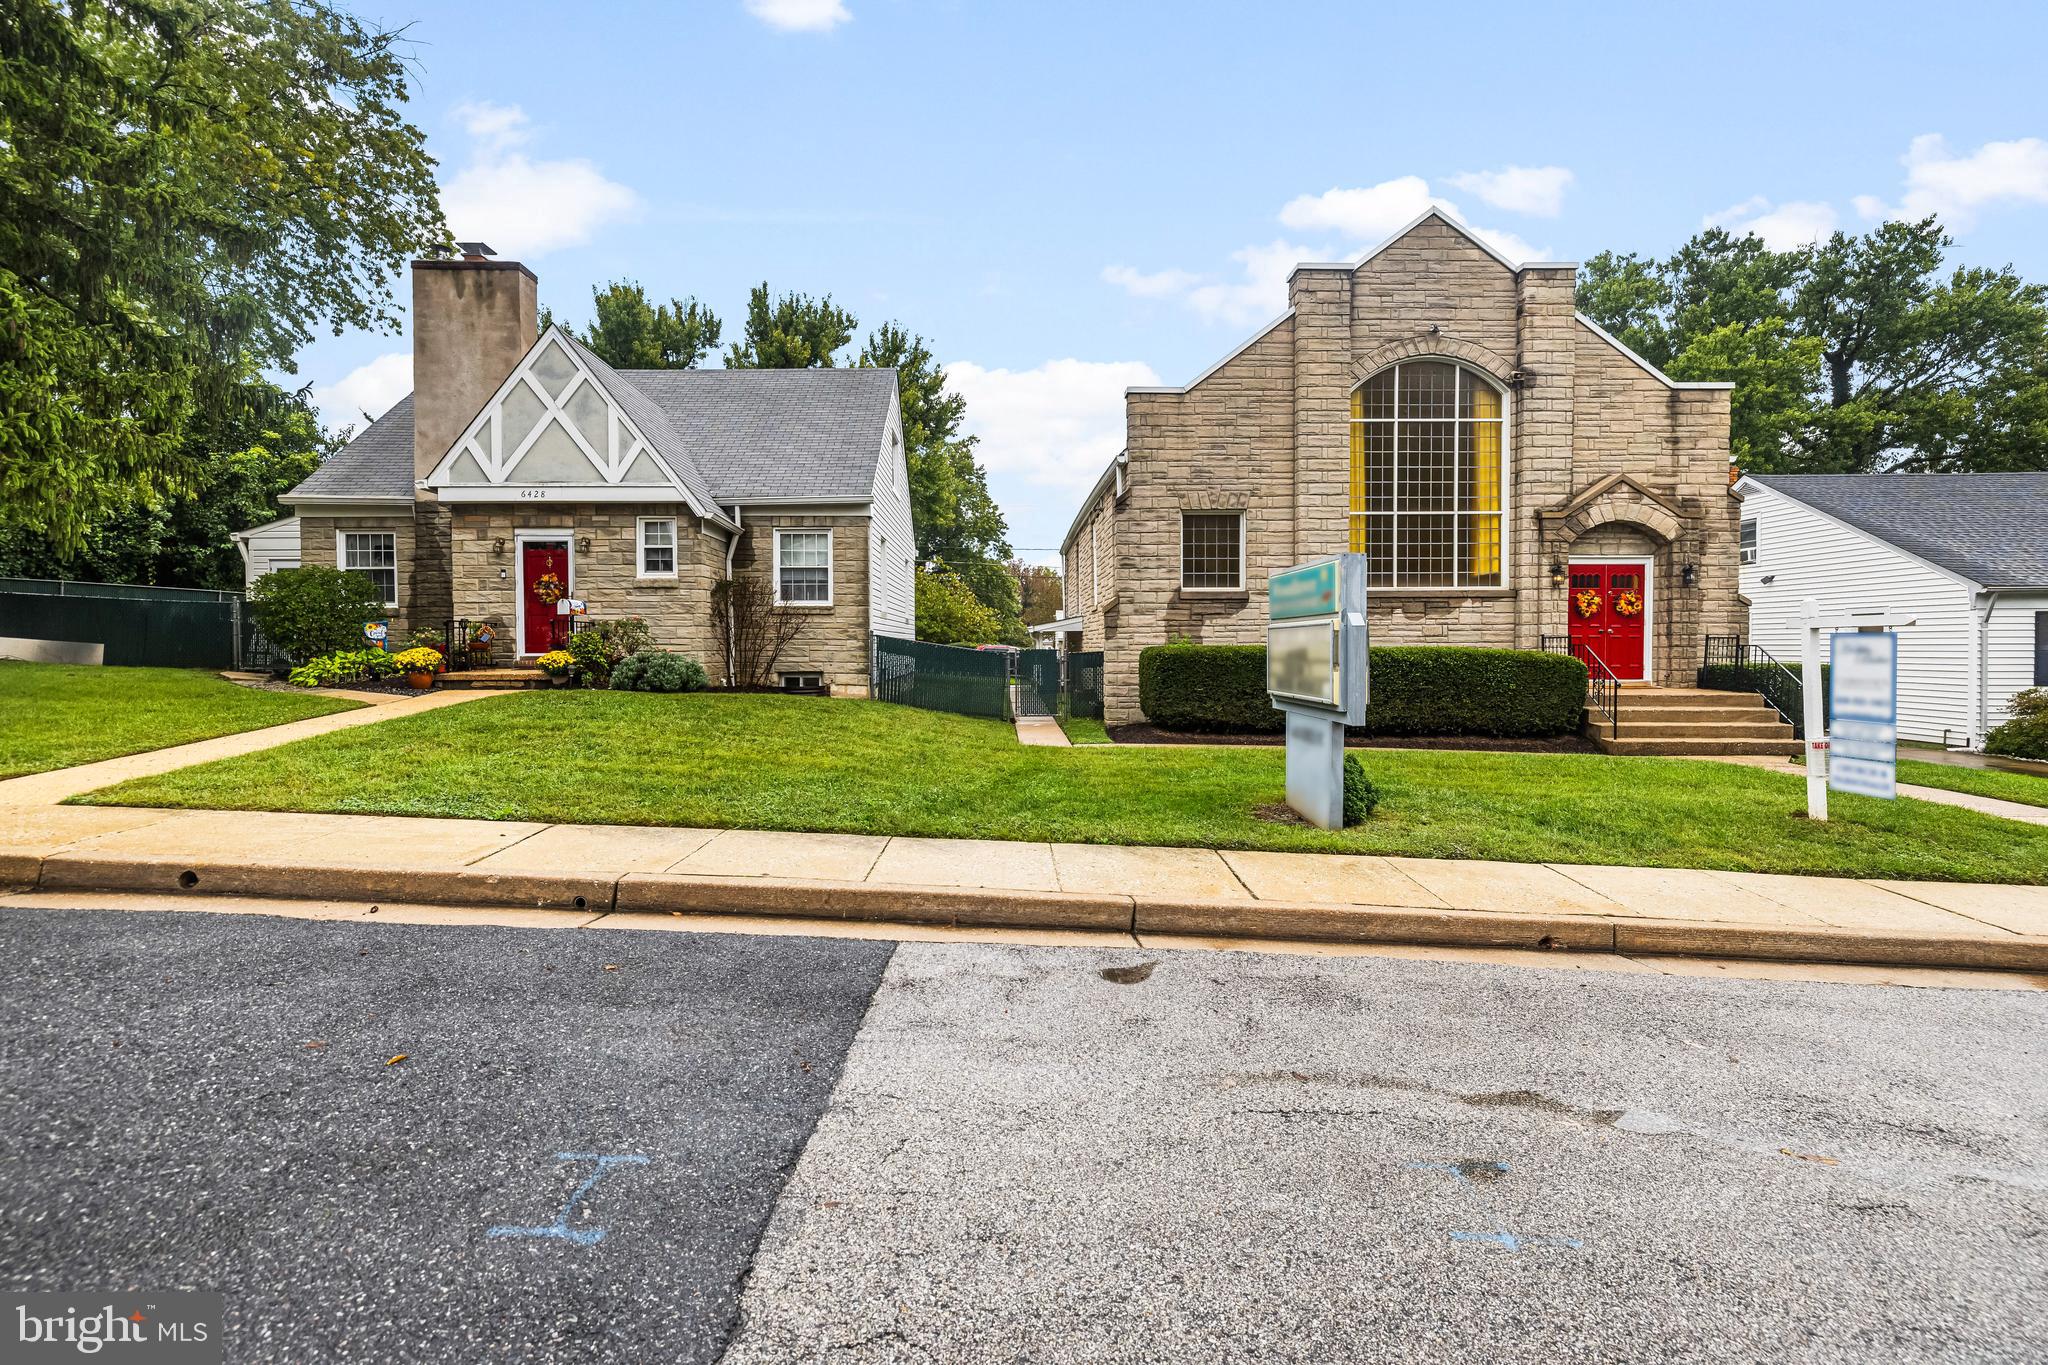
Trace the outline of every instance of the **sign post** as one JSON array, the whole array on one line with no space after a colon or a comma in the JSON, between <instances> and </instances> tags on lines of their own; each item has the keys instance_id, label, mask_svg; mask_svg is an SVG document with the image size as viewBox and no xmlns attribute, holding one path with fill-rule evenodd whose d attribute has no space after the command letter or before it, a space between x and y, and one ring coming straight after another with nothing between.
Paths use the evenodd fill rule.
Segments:
<instances>
[{"instance_id":1,"label":"sign post","mask_svg":"<svg viewBox=\"0 0 2048 1365\"><path fill-rule=\"evenodd\" d=\"M1267 681L1270 701L1286 715L1286 793L1288 804L1308 822L1325 829L1342 829L1344 738L1346 726L1364 724L1369 688L1365 555L1344 554L1307 562L1272 574L1268 581Z\"/></svg>"},{"instance_id":2,"label":"sign post","mask_svg":"<svg viewBox=\"0 0 2048 1365\"><path fill-rule=\"evenodd\" d=\"M1895 794L1897 667L1897 628L1916 624L1916 617L1885 612L1824 616L1817 599L1807 598L1795 623L1804 630L1801 668L1808 816L1826 821L1828 788L1889 798ZM1828 643L1828 692L1821 685L1824 637ZM1832 704L1835 733L1828 732L1824 694Z\"/></svg>"}]
</instances>

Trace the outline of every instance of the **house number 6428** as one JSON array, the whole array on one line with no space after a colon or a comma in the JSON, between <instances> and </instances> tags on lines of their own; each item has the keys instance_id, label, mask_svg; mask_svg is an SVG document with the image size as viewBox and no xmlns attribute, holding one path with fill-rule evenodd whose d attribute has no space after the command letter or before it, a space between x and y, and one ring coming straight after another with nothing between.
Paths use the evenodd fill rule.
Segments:
<instances>
[{"instance_id":1,"label":"house number 6428","mask_svg":"<svg viewBox=\"0 0 2048 1365\"><path fill-rule=\"evenodd\" d=\"M544 499L547 495L546 490L540 489L526 489L520 491L520 496L525 499Z\"/></svg>"}]
</instances>

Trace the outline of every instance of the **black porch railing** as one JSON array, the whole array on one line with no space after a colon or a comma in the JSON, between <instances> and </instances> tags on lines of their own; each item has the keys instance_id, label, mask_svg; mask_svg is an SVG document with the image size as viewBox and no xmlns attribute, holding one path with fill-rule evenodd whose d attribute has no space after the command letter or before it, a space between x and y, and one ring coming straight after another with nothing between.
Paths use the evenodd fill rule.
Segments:
<instances>
[{"instance_id":1,"label":"black porch railing","mask_svg":"<svg viewBox=\"0 0 2048 1365\"><path fill-rule=\"evenodd\" d=\"M1605 717L1609 738L1618 738L1620 680L1594 650L1582 642L1573 642L1569 636L1545 635L1539 640L1543 652L1564 654L1577 658L1586 666L1588 673L1588 706Z\"/></svg>"},{"instance_id":2,"label":"black porch railing","mask_svg":"<svg viewBox=\"0 0 2048 1365\"><path fill-rule=\"evenodd\" d=\"M1804 684L1801 672L1779 661L1765 649L1749 642L1739 635L1707 635L1702 664L1698 677L1698 686L1709 689L1758 693L1794 730L1796 738L1804 739ZM1823 669L1822 702L1824 713L1827 706L1826 677Z\"/></svg>"}]
</instances>

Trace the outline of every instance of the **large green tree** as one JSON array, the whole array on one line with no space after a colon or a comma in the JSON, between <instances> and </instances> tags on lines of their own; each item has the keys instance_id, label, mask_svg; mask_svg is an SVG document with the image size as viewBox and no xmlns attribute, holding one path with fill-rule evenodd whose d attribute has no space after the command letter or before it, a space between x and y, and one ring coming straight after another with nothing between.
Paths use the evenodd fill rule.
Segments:
<instances>
[{"instance_id":1,"label":"large green tree","mask_svg":"<svg viewBox=\"0 0 2048 1365\"><path fill-rule=\"evenodd\" d=\"M693 297L656 305L650 302L642 285L629 281L617 281L594 291L594 321L581 339L608 364L620 369L693 369L718 346L722 329L719 317Z\"/></svg>"},{"instance_id":2,"label":"large green tree","mask_svg":"<svg viewBox=\"0 0 2048 1365\"><path fill-rule=\"evenodd\" d=\"M728 368L790 369L835 366L837 353L850 343L858 324L855 315L835 305L829 294L817 299L792 292L773 299L765 282L751 290L741 339L728 346L724 364Z\"/></svg>"},{"instance_id":3,"label":"large green tree","mask_svg":"<svg viewBox=\"0 0 2048 1365\"><path fill-rule=\"evenodd\" d=\"M93 535L67 551L46 533L20 526L0 527L0 575L241 590L245 567L231 534L284 515L277 498L308 476L342 441L325 435L306 391L288 392L261 378L250 378L224 412L196 415L184 435L190 470L172 494L137 487L125 491L96 516Z\"/></svg>"},{"instance_id":4,"label":"large green tree","mask_svg":"<svg viewBox=\"0 0 2048 1365\"><path fill-rule=\"evenodd\" d=\"M920 562L939 566L959 576L998 618L998 638L1015 644L1028 637L1023 627L1017 577L1007 563L1012 554L1004 516L988 490L986 473L974 454L975 438L960 431L967 410L964 397L948 389L946 371L938 365L924 339L892 321L871 332L858 358L859 366L897 370L915 539Z\"/></svg>"},{"instance_id":5,"label":"large green tree","mask_svg":"<svg viewBox=\"0 0 2048 1365\"><path fill-rule=\"evenodd\" d=\"M2048 292L2006 268L1948 267L1949 239L1932 217L1917 223L1888 222L1860 237L1843 233L1796 251L1774 252L1756 238L1707 228L1664 262L1609 251L1586 262L1578 286L1579 309L1677 379L1733 381L1733 449L1742 467L1757 472L1957 471L2048 468Z\"/></svg>"},{"instance_id":6,"label":"large green tree","mask_svg":"<svg viewBox=\"0 0 2048 1365\"><path fill-rule=\"evenodd\" d=\"M10 0L0 7L0 524L30 530L69 553L82 545L96 521L139 495L174 496L194 486L201 463L188 432L231 419L252 370L290 367L293 354L319 326L396 329L392 288L407 257L445 248L447 238L424 136L400 114L408 93L401 39L317 0Z\"/></svg>"}]
</instances>

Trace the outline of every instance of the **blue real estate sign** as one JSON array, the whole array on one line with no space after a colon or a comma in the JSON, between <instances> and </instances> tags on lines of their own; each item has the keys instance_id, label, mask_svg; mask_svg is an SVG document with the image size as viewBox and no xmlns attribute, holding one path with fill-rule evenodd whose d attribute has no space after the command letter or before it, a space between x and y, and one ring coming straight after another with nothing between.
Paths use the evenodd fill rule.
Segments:
<instances>
[{"instance_id":1,"label":"blue real estate sign","mask_svg":"<svg viewBox=\"0 0 2048 1365\"><path fill-rule=\"evenodd\" d=\"M1897 634L1886 632L1835 632L1830 635L1830 694L1831 712L1828 786L1832 790L1891 799L1896 793L1897 705Z\"/></svg>"}]
</instances>

